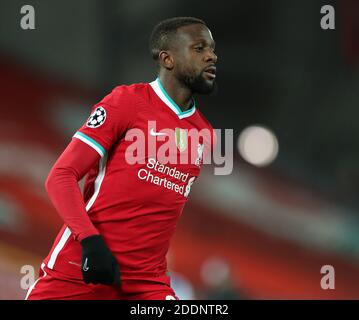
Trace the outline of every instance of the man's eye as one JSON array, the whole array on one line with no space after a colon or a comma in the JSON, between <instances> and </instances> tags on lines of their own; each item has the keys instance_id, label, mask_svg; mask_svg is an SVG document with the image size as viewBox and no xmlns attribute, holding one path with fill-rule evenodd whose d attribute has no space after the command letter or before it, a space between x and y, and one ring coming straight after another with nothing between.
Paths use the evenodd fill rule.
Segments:
<instances>
[{"instance_id":1,"label":"man's eye","mask_svg":"<svg viewBox=\"0 0 359 320\"><path fill-rule=\"evenodd\" d=\"M203 48L202 46L198 47L195 47L195 50L199 52L200 52L204 49Z\"/></svg>"}]
</instances>

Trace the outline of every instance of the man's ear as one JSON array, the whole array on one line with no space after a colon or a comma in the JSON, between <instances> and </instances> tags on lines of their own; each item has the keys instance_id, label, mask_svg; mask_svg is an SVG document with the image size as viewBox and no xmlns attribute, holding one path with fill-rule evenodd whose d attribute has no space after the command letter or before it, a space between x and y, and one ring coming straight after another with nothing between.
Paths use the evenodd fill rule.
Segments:
<instances>
[{"instance_id":1,"label":"man's ear","mask_svg":"<svg viewBox=\"0 0 359 320\"><path fill-rule=\"evenodd\" d=\"M159 54L159 62L162 67L168 69L168 70L172 70L174 66L174 60L171 54L167 51L161 51Z\"/></svg>"}]
</instances>

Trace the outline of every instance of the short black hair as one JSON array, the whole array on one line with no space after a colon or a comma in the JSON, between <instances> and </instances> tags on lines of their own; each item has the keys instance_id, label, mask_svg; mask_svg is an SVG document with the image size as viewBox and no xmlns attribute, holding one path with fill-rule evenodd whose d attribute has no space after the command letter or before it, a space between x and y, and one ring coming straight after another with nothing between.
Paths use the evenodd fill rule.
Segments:
<instances>
[{"instance_id":1,"label":"short black hair","mask_svg":"<svg viewBox=\"0 0 359 320\"><path fill-rule=\"evenodd\" d=\"M176 33L179 28L185 26L195 24L202 24L206 27L206 23L202 20L194 17L173 17L175 18L170 18L162 21L157 24L154 28L151 34L149 42L149 47L152 58L157 61L158 60L160 51L169 49L170 43L171 40Z\"/></svg>"}]
</instances>

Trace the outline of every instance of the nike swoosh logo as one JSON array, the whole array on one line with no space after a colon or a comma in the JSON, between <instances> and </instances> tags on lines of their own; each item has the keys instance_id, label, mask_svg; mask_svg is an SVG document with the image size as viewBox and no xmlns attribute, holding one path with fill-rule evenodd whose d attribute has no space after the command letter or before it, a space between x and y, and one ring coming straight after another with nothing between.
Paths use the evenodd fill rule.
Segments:
<instances>
[{"instance_id":1,"label":"nike swoosh logo","mask_svg":"<svg viewBox=\"0 0 359 320\"><path fill-rule=\"evenodd\" d=\"M86 257L85 262L83 266L83 271L85 271L85 272L89 270L89 268L87 264L88 262L88 257L87 259Z\"/></svg>"},{"instance_id":2,"label":"nike swoosh logo","mask_svg":"<svg viewBox=\"0 0 359 320\"><path fill-rule=\"evenodd\" d=\"M166 133L156 132L155 132L153 128L150 130L150 135L155 136L161 136L166 135Z\"/></svg>"}]
</instances>

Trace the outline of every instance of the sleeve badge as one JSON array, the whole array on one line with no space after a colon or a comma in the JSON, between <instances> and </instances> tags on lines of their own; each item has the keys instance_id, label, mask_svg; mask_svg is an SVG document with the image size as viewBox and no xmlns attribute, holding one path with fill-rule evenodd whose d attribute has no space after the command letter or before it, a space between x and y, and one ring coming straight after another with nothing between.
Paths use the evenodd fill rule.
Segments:
<instances>
[{"instance_id":1,"label":"sleeve badge","mask_svg":"<svg viewBox=\"0 0 359 320\"><path fill-rule=\"evenodd\" d=\"M86 124L87 127L94 128L100 127L105 121L106 119L106 112L104 108L100 106L96 108L90 116Z\"/></svg>"}]
</instances>

